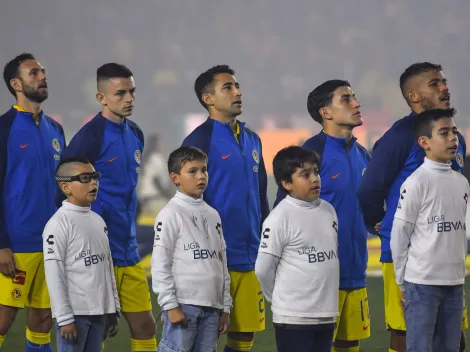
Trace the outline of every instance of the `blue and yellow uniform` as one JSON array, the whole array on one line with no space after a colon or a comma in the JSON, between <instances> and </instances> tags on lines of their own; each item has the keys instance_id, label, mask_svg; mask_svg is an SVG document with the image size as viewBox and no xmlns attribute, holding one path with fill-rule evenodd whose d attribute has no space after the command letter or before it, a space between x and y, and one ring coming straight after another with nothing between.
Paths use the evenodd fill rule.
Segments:
<instances>
[{"instance_id":1,"label":"blue and yellow uniform","mask_svg":"<svg viewBox=\"0 0 470 352\"><path fill-rule=\"evenodd\" d=\"M37 121L33 119L32 114L14 105L10 110L0 117L0 178L1 200L0 223L0 248L10 248L14 254L17 268L17 275L13 279L0 274L0 304L20 308L27 306L34 308L50 308L49 297L46 284L44 270L42 236L45 225L57 210L54 200L59 190L55 181L55 171L66 143L63 129L61 125L41 112Z\"/></svg>"},{"instance_id":2,"label":"blue and yellow uniform","mask_svg":"<svg viewBox=\"0 0 470 352\"><path fill-rule=\"evenodd\" d=\"M227 246L227 255L228 267L231 278L231 294L233 302L229 332L255 332L264 330L265 325L264 301L260 285L254 271L260 240L262 223L269 213L269 208L267 196L267 177L262 154L261 140L256 133L245 127L245 123L237 122L237 130L234 134L229 124L208 118L205 122L195 129L183 142L183 146L194 146L204 151L208 156L208 165L209 183L204 195L204 200L211 206L216 209L221 217L224 235Z\"/></svg>"},{"instance_id":3,"label":"blue and yellow uniform","mask_svg":"<svg viewBox=\"0 0 470 352\"><path fill-rule=\"evenodd\" d=\"M411 114L397 121L375 144L373 148L372 158L363 178L358 194L359 201L364 215L364 220L368 226L372 226L381 221L380 235L381 243L381 257L384 286L385 317L386 327L395 330L406 330L403 310L400 305L401 291L396 283L390 247L390 236L394 217L400 194L400 188L403 183L424 161L425 153L419 146L412 133L413 120L418 116L413 111ZM459 134L459 145L456 158L452 163L452 168L459 172L463 172L466 146L463 136ZM467 313L465 309L464 315L463 328L468 328Z\"/></svg>"},{"instance_id":4,"label":"blue and yellow uniform","mask_svg":"<svg viewBox=\"0 0 470 352\"><path fill-rule=\"evenodd\" d=\"M339 315L335 332L335 339L347 341L356 341L370 337L370 324L369 307L366 286L366 272L368 256L367 249L367 239L368 235L356 195L363 175L368 165L370 156L366 149L358 143L354 136L349 142L346 138L338 138L328 135L323 131L304 142L303 147L318 152L321 161L319 166L321 181L321 187L320 198L332 204L338 216L338 238L340 269ZM286 196L285 190L279 188L275 206Z\"/></svg>"},{"instance_id":5,"label":"blue and yellow uniform","mask_svg":"<svg viewBox=\"0 0 470 352\"><path fill-rule=\"evenodd\" d=\"M92 210L96 212L103 218L107 225L111 251L114 264L115 276L122 312L140 312L147 311L152 309L148 284L139 256L136 238L136 227L135 223L137 202L136 188L144 144L144 137L140 128L133 122L127 119L122 123L117 123L105 118L99 113L79 130L70 142L63 154L63 158L80 156L87 158L102 175L97 200L92 203Z\"/></svg>"}]
</instances>

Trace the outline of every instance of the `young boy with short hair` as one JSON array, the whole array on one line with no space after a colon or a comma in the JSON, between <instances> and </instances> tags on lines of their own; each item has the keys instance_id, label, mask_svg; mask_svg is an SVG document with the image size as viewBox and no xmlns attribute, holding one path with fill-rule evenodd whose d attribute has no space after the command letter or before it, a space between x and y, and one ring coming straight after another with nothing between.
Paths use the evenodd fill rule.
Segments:
<instances>
[{"instance_id":1,"label":"young boy with short hair","mask_svg":"<svg viewBox=\"0 0 470 352\"><path fill-rule=\"evenodd\" d=\"M281 201L264 222L260 247L255 270L262 287L266 299L272 302L273 319L278 352L331 352L335 323L338 312L339 272L338 247L338 222L336 213L332 205L320 198L321 180L319 174L319 158L316 152L300 147L292 146L279 151L273 161L274 176L278 185L288 193L287 197Z\"/></svg>"},{"instance_id":2,"label":"young boy with short hair","mask_svg":"<svg viewBox=\"0 0 470 352\"><path fill-rule=\"evenodd\" d=\"M57 323L57 343L59 352L101 352L106 323L110 328L105 334L111 337L115 336L118 330L118 321L120 306L113 269L113 264L107 234L107 228L103 219L90 208L91 203L95 200L98 192L100 175L86 158L74 157L60 162L56 172L56 180L62 192L66 195L67 199L48 222L43 233L44 259L47 286L50 296L52 313Z\"/></svg>"},{"instance_id":3,"label":"young boy with short hair","mask_svg":"<svg viewBox=\"0 0 470 352\"><path fill-rule=\"evenodd\" d=\"M416 140L426 154L424 162L402 185L400 198L394 218L391 236L391 248L397 285L402 289L405 300L405 318L407 329L407 351L437 351L442 352L459 351L461 326L462 322L465 272L465 261L467 252L466 229L465 223L468 198L470 192L469 183L463 175L451 169L451 162L456 156L459 141L457 128L454 122L455 109L435 109L420 113L415 120L413 130Z\"/></svg>"},{"instance_id":4,"label":"young boy with short hair","mask_svg":"<svg viewBox=\"0 0 470 352\"><path fill-rule=\"evenodd\" d=\"M184 146L172 152L169 157L168 166L171 181L179 188L176 194L159 213L155 221L155 237L151 265L153 290L158 296L158 302L162 310L163 330L158 352L167 352L179 350L198 352L216 351L218 336L227 332L232 301L230 294L230 278L227 267L226 247L222 231L221 221L217 211L204 202L203 193L208 184L207 155L197 148Z\"/></svg>"}]
</instances>

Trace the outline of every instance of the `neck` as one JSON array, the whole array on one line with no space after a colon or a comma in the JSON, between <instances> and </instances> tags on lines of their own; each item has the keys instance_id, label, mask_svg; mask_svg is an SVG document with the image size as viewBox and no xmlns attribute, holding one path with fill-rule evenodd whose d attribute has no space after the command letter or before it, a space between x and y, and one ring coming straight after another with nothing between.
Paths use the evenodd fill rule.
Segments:
<instances>
[{"instance_id":1,"label":"neck","mask_svg":"<svg viewBox=\"0 0 470 352\"><path fill-rule=\"evenodd\" d=\"M446 164L446 165L449 164L450 160L444 160L428 153L426 154L426 158L427 158L432 161L437 163Z\"/></svg>"},{"instance_id":2,"label":"neck","mask_svg":"<svg viewBox=\"0 0 470 352\"><path fill-rule=\"evenodd\" d=\"M422 107L423 106L418 105L411 107L412 112L416 112L414 113L419 114L423 112L424 111L426 110Z\"/></svg>"},{"instance_id":3,"label":"neck","mask_svg":"<svg viewBox=\"0 0 470 352\"><path fill-rule=\"evenodd\" d=\"M231 128L235 131L237 121L236 116L231 115L227 115L219 111L213 111L211 112L210 113L210 118L219 121L223 123L229 123Z\"/></svg>"},{"instance_id":4,"label":"neck","mask_svg":"<svg viewBox=\"0 0 470 352\"><path fill-rule=\"evenodd\" d=\"M72 197L69 197L67 200L67 202L73 205L81 207L88 208L91 206L91 203L87 201L81 201L76 199Z\"/></svg>"},{"instance_id":5,"label":"neck","mask_svg":"<svg viewBox=\"0 0 470 352\"><path fill-rule=\"evenodd\" d=\"M349 141L351 140L353 136L352 129L351 127L337 126L339 125L329 124L324 124L323 129L326 134L337 138L344 138L348 140Z\"/></svg>"},{"instance_id":6,"label":"neck","mask_svg":"<svg viewBox=\"0 0 470 352\"><path fill-rule=\"evenodd\" d=\"M29 100L25 97L21 95L17 97L16 105L23 109L24 110L32 113L33 117L33 119L37 121L39 118L41 110L41 104L39 103L33 102Z\"/></svg>"},{"instance_id":7,"label":"neck","mask_svg":"<svg viewBox=\"0 0 470 352\"><path fill-rule=\"evenodd\" d=\"M125 117L117 115L114 113L113 113L108 109L104 107L101 112L102 116L111 121L118 123L123 123L125 119Z\"/></svg>"}]
</instances>

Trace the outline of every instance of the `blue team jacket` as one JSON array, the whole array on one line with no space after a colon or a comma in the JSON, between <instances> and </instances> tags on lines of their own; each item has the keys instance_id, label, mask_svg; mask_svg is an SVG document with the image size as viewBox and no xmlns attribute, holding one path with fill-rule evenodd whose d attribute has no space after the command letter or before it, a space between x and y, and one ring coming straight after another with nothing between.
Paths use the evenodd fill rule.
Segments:
<instances>
[{"instance_id":1,"label":"blue team jacket","mask_svg":"<svg viewBox=\"0 0 470 352\"><path fill-rule=\"evenodd\" d=\"M45 225L57 210L54 200L59 190L55 181L55 171L60 159L60 155L65 146L65 138L62 126L51 118L41 112L38 125L37 126L30 113L12 108L0 117L0 180L1 200L0 223L0 248L11 248L13 252L22 253L43 252L42 235Z\"/></svg>"},{"instance_id":2,"label":"blue team jacket","mask_svg":"<svg viewBox=\"0 0 470 352\"><path fill-rule=\"evenodd\" d=\"M425 154L416 141L412 132L412 126L417 114L413 112L411 114L397 121L375 144L373 148L372 157L358 192L358 197L364 216L365 223L369 226L373 226L382 220L380 232L381 244L381 262L393 262L390 247L390 236L394 217L398 203L401 185L424 161ZM456 159L452 163L452 169L463 173L464 159L466 152L466 145L463 136L459 134L459 145Z\"/></svg>"},{"instance_id":3,"label":"blue team jacket","mask_svg":"<svg viewBox=\"0 0 470 352\"><path fill-rule=\"evenodd\" d=\"M135 223L137 200L136 188L140 169L141 158L144 146L144 137L140 128L133 122L127 119L122 123L116 123L105 118L99 113L79 130L63 153L64 158L75 156L86 157L102 175L100 182L97 200L92 203L92 210L101 215L107 225L110 246L114 264L118 266L132 266L140 261L136 238L136 227Z\"/></svg>"},{"instance_id":4,"label":"blue team jacket","mask_svg":"<svg viewBox=\"0 0 470 352\"><path fill-rule=\"evenodd\" d=\"M218 211L222 221L222 227L227 247L227 258L229 270L246 271L254 270L258 250L260 242L260 235L262 223L269 213L269 208L267 196L267 177L263 159L261 141L258 135L246 127L244 123L239 123L240 127L239 144L237 141L228 123L224 123L208 118L205 122L195 129L183 142L183 146L195 146L204 151L208 156L208 171L209 177L208 186L204 194L204 199L207 203Z\"/></svg>"},{"instance_id":5,"label":"blue team jacket","mask_svg":"<svg viewBox=\"0 0 470 352\"><path fill-rule=\"evenodd\" d=\"M367 247L367 232L356 195L363 174L367 167L370 156L366 149L358 143L354 136L347 146L347 139L329 136L322 131L305 142L303 147L316 151L321 156L321 164L319 165L321 181L321 187L320 198L332 204L338 216L338 233L340 269L340 289L353 289L366 287L366 271L368 258ZM286 191L279 187L275 206L285 197Z\"/></svg>"}]
</instances>

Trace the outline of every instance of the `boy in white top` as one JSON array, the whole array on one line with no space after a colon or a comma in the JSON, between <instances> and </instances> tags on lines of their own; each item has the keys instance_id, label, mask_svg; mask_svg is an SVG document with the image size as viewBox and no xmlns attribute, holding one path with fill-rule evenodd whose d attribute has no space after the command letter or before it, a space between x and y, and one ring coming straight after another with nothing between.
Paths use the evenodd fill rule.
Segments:
<instances>
[{"instance_id":1,"label":"boy in white top","mask_svg":"<svg viewBox=\"0 0 470 352\"><path fill-rule=\"evenodd\" d=\"M202 195L207 186L208 179L206 154L196 147L181 147L170 154L168 164L171 181L178 187L177 193L159 213L155 221L155 237L151 265L153 291L158 295L158 302L161 307L163 324L162 335L158 348L158 352L186 351L201 352L216 351L218 336L227 332L232 301L230 294L230 278L227 267L226 247L223 235L220 217L217 211L204 202Z\"/></svg>"},{"instance_id":2,"label":"boy in white top","mask_svg":"<svg viewBox=\"0 0 470 352\"><path fill-rule=\"evenodd\" d=\"M278 185L286 190L289 195L279 203L264 222L260 247L255 269L256 274L262 287L265 298L272 303L273 318L278 352L331 352L335 322L338 312L339 272L338 247L338 222L336 213L332 205L319 198L321 185L318 166L319 158L315 151L295 146L280 150L273 160L274 175Z\"/></svg>"},{"instance_id":3,"label":"boy in white top","mask_svg":"<svg viewBox=\"0 0 470 352\"><path fill-rule=\"evenodd\" d=\"M43 233L44 261L47 285L50 296L52 313L57 323L57 342L59 352L100 352L107 324L108 326L107 336L114 337L118 330L118 320L120 308L107 233L106 224L100 216L91 210L90 205L96 198L99 186L100 173L96 171L86 158L72 158L61 161L56 172L56 180L62 192L66 195L67 199L46 225Z\"/></svg>"},{"instance_id":4,"label":"boy in white top","mask_svg":"<svg viewBox=\"0 0 470 352\"><path fill-rule=\"evenodd\" d=\"M468 182L464 176L452 170L450 161L455 158L458 144L457 129L453 118L455 109L437 109L423 112L415 118L414 133L419 145L426 153L425 161L401 186L401 195L394 219L391 235L391 248L397 284L402 288L405 300L405 318L407 329L407 351L430 351L449 352L459 351L461 326L462 322L465 272L465 261L467 252L466 229L466 216L468 197L470 190Z\"/></svg>"}]
</instances>

